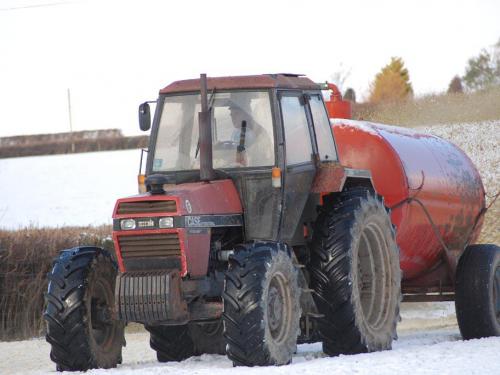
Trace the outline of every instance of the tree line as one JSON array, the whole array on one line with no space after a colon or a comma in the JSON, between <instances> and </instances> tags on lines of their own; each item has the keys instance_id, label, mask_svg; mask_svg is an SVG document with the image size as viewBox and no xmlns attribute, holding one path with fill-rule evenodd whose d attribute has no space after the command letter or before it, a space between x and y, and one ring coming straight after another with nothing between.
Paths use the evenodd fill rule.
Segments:
<instances>
[{"instance_id":1,"label":"tree line","mask_svg":"<svg viewBox=\"0 0 500 375\"><path fill-rule=\"evenodd\" d=\"M497 43L490 47L482 49L478 55L470 58L466 65L464 76L455 75L451 80L448 86L447 93L452 94L463 93L464 91L471 92L483 90L500 85L500 38ZM405 67L405 63L401 57L392 57L389 63L383 67L376 75L370 86L370 89L368 101L374 104L404 100L413 97L413 89L408 69ZM344 93L344 99L356 102L356 92L351 88L347 88ZM341 76L342 74L336 73L334 79Z\"/></svg>"}]
</instances>

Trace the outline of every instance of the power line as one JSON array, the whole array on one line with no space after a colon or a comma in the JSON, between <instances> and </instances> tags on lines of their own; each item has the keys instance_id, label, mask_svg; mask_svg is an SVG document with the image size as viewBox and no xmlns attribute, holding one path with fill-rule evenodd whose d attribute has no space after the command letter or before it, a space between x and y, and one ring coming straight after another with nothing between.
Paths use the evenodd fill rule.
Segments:
<instances>
[{"instance_id":1,"label":"power line","mask_svg":"<svg viewBox=\"0 0 500 375\"><path fill-rule=\"evenodd\" d=\"M24 9L33 8L47 7L54 6L63 5L67 5L71 3L74 3L74 1L68 1L64 2L59 2L40 4L28 5L16 7L6 8L0 8L0 11L7 11Z\"/></svg>"}]
</instances>

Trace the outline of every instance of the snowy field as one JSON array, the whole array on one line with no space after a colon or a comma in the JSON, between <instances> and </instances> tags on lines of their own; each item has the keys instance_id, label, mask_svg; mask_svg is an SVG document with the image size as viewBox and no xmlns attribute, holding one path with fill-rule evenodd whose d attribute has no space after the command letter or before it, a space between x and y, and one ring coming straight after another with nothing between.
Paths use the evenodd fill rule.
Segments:
<instances>
[{"instance_id":1,"label":"snowy field","mask_svg":"<svg viewBox=\"0 0 500 375\"><path fill-rule=\"evenodd\" d=\"M479 170L485 187L488 194L492 195L500 190L500 120L487 122L468 124L439 125L424 127L418 127L417 130L432 134L449 140L460 147L472 160Z\"/></svg>"},{"instance_id":2,"label":"snowy field","mask_svg":"<svg viewBox=\"0 0 500 375\"><path fill-rule=\"evenodd\" d=\"M418 309L409 303L404 307L402 313L403 320L398 327L399 338L393 345L393 350L382 352L330 358L323 356L320 343L299 345L297 354L293 358L292 364L280 367L269 367L264 370L268 375L299 374L303 375L334 374L380 375L385 374L477 374L486 375L500 374L500 362L497 357L500 352L500 338L492 338L462 342L454 316L453 305L448 303L435 303L427 305L422 303ZM146 331L126 334L127 345L124 349L123 356L124 362L117 369L87 371L88 375L126 375L171 374L223 375L227 374L260 375L263 368L233 368L231 363L225 356L215 355L204 355L191 358L179 363L160 363L156 361L155 352L149 348L149 337ZM34 375L55 373L55 366L49 359L50 346L42 338L25 341L4 343L0 342L0 375Z\"/></svg>"},{"instance_id":3,"label":"snowy field","mask_svg":"<svg viewBox=\"0 0 500 375\"><path fill-rule=\"evenodd\" d=\"M111 224L111 218L116 198L137 194L137 177L141 150L125 150L63 155L40 156L6 159L0 159L0 196L9 198L0 200L0 228L9 229L16 229L27 226L46 227L78 226Z\"/></svg>"},{"instance_id":4,"label":"snowy field","mask_svg":"<svg viewBox=\"0 0 500 375\"><path fill-rule=\"evenodd\" d=\"M135 194L137 190L137 178L141 150L126 150L68 155L59 155L17 158L11 159L0 159L0 197L6 197L0 201L0 229L15 229L26 226L42 226L58 227L71 225L80 226L104 224L110 224L112 211L117 198ZM462 148L471 158L479 169L488 193L493 194L500 189L500 153L497 148L500 143L500 121L471 124L442 125L419 128L425 132L429 132L451 140Z\"/></svg>"}]
</instances>

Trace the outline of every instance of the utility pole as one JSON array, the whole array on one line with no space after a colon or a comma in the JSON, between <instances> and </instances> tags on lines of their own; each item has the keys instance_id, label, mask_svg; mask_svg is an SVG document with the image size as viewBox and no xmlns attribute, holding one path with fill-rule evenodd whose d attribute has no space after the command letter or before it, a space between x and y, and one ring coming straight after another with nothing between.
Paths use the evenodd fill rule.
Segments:
<instances>
[{"instance_id":1,"label":"utility pole","mask_svg":"<svg viewBox=\"0 0 500 375\"><path fill-rule=\"evenodd\" d=\"M68 108L69 122L70 131L71 147L71 152L74 153L75 151L75 145L73 137L72 115L71 104L71 99L70 88L68 88L67 91Z\"/></svg>"}]
</instances>

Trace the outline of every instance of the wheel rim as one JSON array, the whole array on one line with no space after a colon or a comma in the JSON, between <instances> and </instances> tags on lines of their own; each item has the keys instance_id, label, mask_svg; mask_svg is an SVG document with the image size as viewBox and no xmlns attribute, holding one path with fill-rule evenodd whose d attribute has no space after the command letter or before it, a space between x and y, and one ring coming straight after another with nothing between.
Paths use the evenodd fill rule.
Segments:
<instances>
[{"instance_id":1,"label":"wheel rim","mask_svg":"<svg viewBox=\"0 0 500 375\"><path fill-rule=\"evenodd\" d=\"M275 274L271 280L268 291L267 312L267 319L271 335L271 336L275 342L279 343L286 338L288 329L290 324L291 304L291 298L287 285L285 277L281 274Z\"/></svg>"},{"instance_id":2,"label":"wheel rim","mask_svg":"<svg viewBox=\"0 0 500 375\"><path fill-rule=\"evenodd\" d=\"M113 302L113 295L110 284L102 279L97 279L91 291L90 306L90 322L91 334L96 344L104 350L112 347L116 332L111 310L111 306Z\"/></svg>"},{"instance_id":3,"label":"wheel rim","mask_svg":"<svg viewBox=\"0 0 500 375\"><path fill-rule=\"evenodd\" d=\"M496 269L494 282L493 285L493 293L495 304L497 322L500 324L500 267L499 265Z\"/></svg>"},{"instance_id":4,"label":"wheel rim","mask_svg":"<svg viewBox=\"0 0 500 375\"><path fill-rule=\"evenodd\" d=\"M379 225L372 223L365 227L362 232L358 248L358 281L357 285L360 297L361 307L365 322L370 330L377 331L387 323L387 319L390 313L391 294L389 291L393 275L389 257L389 248L383 232Z\"/></svg>"}]
</instances>

